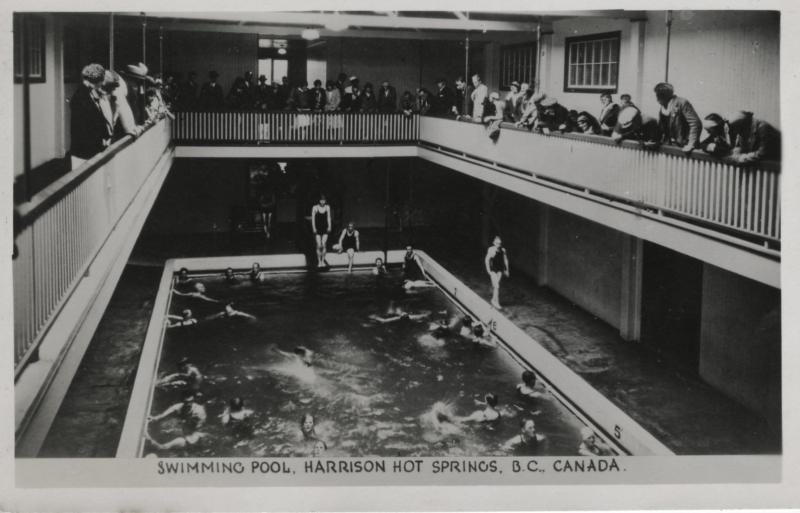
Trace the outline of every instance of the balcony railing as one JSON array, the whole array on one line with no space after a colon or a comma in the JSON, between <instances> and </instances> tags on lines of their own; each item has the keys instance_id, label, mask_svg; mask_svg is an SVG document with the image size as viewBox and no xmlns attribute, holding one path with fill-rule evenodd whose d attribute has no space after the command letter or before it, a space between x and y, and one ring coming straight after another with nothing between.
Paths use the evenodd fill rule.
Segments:
<instances>
[{"instance_id":1,"label":"balcony railing","mask_svg":"<svg viewBox=\"0 0 800 513\"><path fill-rule=\"evenodd\" d=\"M170 142L170 121L162 120L143 133L139 138L125 137L75 170L70 172L34 196L31 201L19 206L19 232L15 239L19 256L13 261L14 327L14 357L16 372L20 371L38 344L50 323L90 267L94 258L152 171Z\"/></svg>"},{"instance_id":2,"label":"balcony railing","mask_svg":"<svg viewBox=\"0 0 800 513\"><path fill-rule=\"evenodd\" d=\"M780 240L780 164L773 162L763 162L756 166L744 167L726 164L697 151L687 158L678 148L664 147L655 151L642 148L636 142L624 141L619 146L606 137L570 134L544 135L504 126L496 143L490 140L485 129L481 124L429 117L422 117L420 125L420 145L435 148L496 166L523 178L552 181L582 191L629 203L637 207L676 217L777 246Z\"/></svg>"},{"instance_id":3,"label":"balcony railing","mask_svg":"<svg viewBox=\"0 0 800 513\"><path fill-rule=\"evenodd\" d=\"M198 144L342 144L352 145L397 144L416 144L419 132L419 115L387 114L331 113L317 112L177 112L173 130L173 138L177 143Z\"/></svg>"}]
</instances>

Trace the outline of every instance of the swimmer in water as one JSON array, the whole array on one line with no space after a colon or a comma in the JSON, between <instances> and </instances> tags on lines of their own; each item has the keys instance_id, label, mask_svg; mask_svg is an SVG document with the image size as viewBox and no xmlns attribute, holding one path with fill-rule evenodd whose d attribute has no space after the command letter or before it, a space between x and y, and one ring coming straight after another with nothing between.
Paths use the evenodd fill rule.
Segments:
<instances>
[{"instance_id":1,"label":"swimmer in water","mask_svg":"<svg viewBox=\"0 0 800 513\"><path fill-rule=\"evenodd\" d=\"M461 326L459 330L459 335L464 338L471 339L474 321L469 315L465 315L461 320Z\"/></svg>"},{"instance_id":2,"label":"swimmer in water","mask_svg":"<svg viewBox=\"0 0 800 513\"><path fill-rule=\"evenodd\" d=\"M189 424L193 426L195 430L200 428L205 424L207 416L202 394L198 392L186 391L183 396L183 401L172 405L165 410L160 414L148 417L148 422L157 422L173 415L178 415L184 424Z\"/></svg>"},{"instance_id":3,"label":"swimmer in water","mask_svg":"<svg viewBox=\"0 0 800 513\"><path fill-rule=\"evenodd\" d=\"M348 257L348 272L352 272L354 256L356 252L360 251L360 244L359 231L354 228L354 224L351 220L348 224L346 228L342 230L337 246L337 250L339 253L346 252Z\"/></svg>"},{"instance_id":4,"label":"swimmer in water","mask_svg":"<svg viewBox=\"0 0 800 513\"><path fill-rule=\"evenodd\" d=\"M299 346L294 349L294 354L298 356L301 362L308 367L312 367L313 363L314 352L311 350L303 346Z\"/></svg>"},{"instance_id":5,"label":"swimmer in water","mask_svg":"<svg viewBox=\"0 0 800 513\"><path fill-rule=\"evenodd\" d=\"M526 453L533 452L538 448L540 442L546 438L544 434L537 433L534 420L530 418L524 418L520 423L520 433L508 440L502 447L504 450L520 452Z\"/></svg>"},{"instance_id":6,"label":"swimmer in water","mask_svg":"<svg viewBox=\"0 0 800 513\"><path fill-rule=\"evenodd\" d=\"M163 386L187 386L193 390L198 390L203 381L204 377L197 367L189 362L188 357L183 357L177 362L178 372L165 376L159 380L157 384Z\"/></svg>"},{"instance_id":7,"label":"swimmer in water","mask_svg":"<svg viewBox=\"0 0 800 513\"><path fill-rule=\"evenodd\" d=\"M325 196L321 195L318 203L312 207L311 214L312 231L314 235L316 244L318 264L319 268L325 267L328 263L325 261L327 240L332 228L332 221L331 223L332 213L331 208L328 204Z\"/></svg>"},{"instance_id":8,"label":"swimmer in water","mask_svg":"<svg viewBox=\"0 0 800 513\"><path fill-rule=\"evenodd\" d=\"M194 291L184 293L177 290L173 288L173 292L177 295L182 296L189 297L202 300L209 302L220 303L221 301L211 298L206 295L206 289L203 283L198 282L194 284Z\"/></svg>"},{"instance_id":9,"label":"swimmer in water","mask_svg":"<svg viewBox=\"0 0 800 513\"><path fill-rule=\"evenodd\" d=\"M537 384L536 374L528 369L522 372L522 382L516 385L517 393L521 396L527 398L538 398L544 396L540 391L536 390Z\"/></svg>"},{"instance_id":10,"label":"swimmer in water","mask_svg":"<svg viewBox=\"0 0 800 513\"><path fill-rule=\"evenodd\" d=\"M383 262L382 258L378 257L375 261L375 264L372 270L372 274L378 276L386 276L387 272L386 268Z\"/></svg>"},{"instance_id":11,"label":"swimmer in water","mask_svg":"<svg viewBox=\"0 0 800 513\"><path fill-rule=\"evenodd\" d=\"M228 267L225 271L224 276L225 281L229 284L234 284L238 283L239 279L238 279L236 274L232 268Z\"/></svg>"},{"instance_id":12,"label":"swimmer in water","mask_svg":"<svg viewBox=\"0 0 800 513\"><path fill-rule=\"evenodd\" d=\"M205 438L209 436L207 433L200 431L198 426L185 425L182 427L183 435L161 444L151 437L147 427L144 434L146 440L154 447L159 450L181 449L197 445Z\"/></svg>"},{"instance_id":13,"label":"swimmer in water","mask_svg":"<svg viewBox=\"0 0 800 513\"><path fill-rule=\"evenodd\" d=\"M408 313L401 310L396 310L393 314L385 317L374 314L369 316L370 319L383 324L395 322L403 320L411 320L416 321L424 319L431 315L431 311L426 311L415 314Z\"/></svg>"},{"instance_id":14,"label":"swimmer in water","mask_svg":"<svg viewBox=\"0 0 800 513\"><path fill-rule=\"evenodd\" d=\"M482 410L478 410L466 417L461 417L457 419L463 422L493 422L500 419L500 413L497 409L498 402L498 398L496 394L490 393L485 395L483 402L477 400L475 404L484 405L486 407Z\"/></svg>"},{"instance_id":15,"label":"swimmer in water","mask_svg":"<svg viewBox=\"0 0 800 513\"><path fill-rule=\"evenodd\" d=\"M409 290L419 288L435 287L436 285L432 281L424 280L404 280L403 285L403 289Z\"/></svg>"},{"instance_id":16,"label":"swimmer in water","mask_svg":"<svg viewBox=\"0 0 800 513\"><path fill-rule=\"evenodd\" d=\"M184 309L181 316L178 316L171 314L168 315L168 319L167 328L174 328L181 327L194 326L198 324L198 320L193 317L193 312L189 309Z\"/></svg>"},{"instance_id":17,"label":"swimmer in water","mask_svg":"<svg viewBox=\"0 0 800 513\"><path fill-rule=\"evenodd\" d=\"M229 302L225 304L225 309L221 312L214 314L210 316L206 317L206 320L211 320L225 318L234 318L236 317L250 319L256 319L256 317L250 314L237 310L233 308L233 302Z\"/></svg>"},{"instance_id":18,"label":"swimmer in water","mask_svg":"<svg viewBox=\"0 0 800 513\"><path fill-rule=\"evenodd\" d=\"M176 283L176 285L187 285L193 281L189 276L187 268L183 267L179 271Z\"/></svg>"},{"instance_id":19,"label":"swimmer in water","mask_svg":"<svg viewBox=\"0 0 800 513\"><path fill-rule=\"evenodd\" d=\"M312 457L320 457L327 449L327 444L322 440L317 439L313 442L313 446L311 452L309 456Z\"/></svg>"},{"instance_id":20,"label":"swimmer in water","mask_svg":"<svg viewBox=\"0 0 800 513\"><path fill-rule=\"evenodd\" d=\"M581 435L582 441L578 449L579 456L607 456L615 454L604 442L603 443L590 427L583 427L581 430Z\"/></svg>"},{"instance_id":21,"label":"swimmer in water","mask_svg":"<svg viewBox=\"0 0 800 513\"><path fill-rule=\"evenodd\" d=\"M301 417L300 422L300 427L303 439L306 441L317 440L315 428L315 419L313 415L308 412Z\"/></svg>"},{"instance_id":22,"label":"swimmer in water","mask_svg":"<svg viewBox=\"0 0 800 513\"><path fill-rule=\"evenodd\" d=\"M257 281L260 279L261 271L260 265L258 262L254 262L252 265L251 269L248 274L251 281Z\"/></svg>"},{"instance_id":23,"label":"swimmer in water","mask_svg":"<svg viewBox=\"0 0 800 513\"><path fill-rule=\"evenodd\" d=\"M244 402L241 398L237 397L232 399L231 399L220 416L222 425L227 426L229 425L234 426L243 423L253 415L254 411L245 407Z\"/></svg>"},{"instance_id":24,"label":"swimmer in water","mask_svg":"<svg viewBox=\"0 0 800 513\"><path fill-rule=\"evenodd\" d=\"M469 338L472 342L478 345L492 348L497 347L497 343L490 331L481 323L475 323L472 328L472 332Z\"/></svg>"}]
</instances>

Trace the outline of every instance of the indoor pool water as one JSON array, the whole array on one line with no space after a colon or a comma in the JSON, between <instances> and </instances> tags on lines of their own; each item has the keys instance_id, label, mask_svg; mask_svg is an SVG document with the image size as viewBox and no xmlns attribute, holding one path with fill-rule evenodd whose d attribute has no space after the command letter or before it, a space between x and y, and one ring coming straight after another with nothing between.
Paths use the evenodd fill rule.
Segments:
<instances>
[{"instance_id":1,"label":"indoor pool water","mask_svg":"<svg viewBox=\"0 0 800 513\"><path fill-rule=\"evenodd\" d=\"M176 373L176 362L185 355L205 377L201 387L208 419L201 431L208 435L198 443L182 449L157 449L146 443L143 454L154 453L164 456L235 456L262 457L310 455L312 442L305 441L300 427L302 415L309 413L315 417L315 436L327 444L326 456L481 456L523 454L519 449L503 447L519 431L522 418L534 418L537 431L546 437L535 449L524 449L530 455L577 455L583 423L546 390L540 399L522 399L515 390L524 369L501 347L483 347L454 334L438 340L429 334L430 323L442 316L461 316L460 310L437 287L405 292L399 272L379 278L361 270L350 275L341 272L263 274L257 283L243 277L233 285L218 277L200 276L210 298L235 301L235 309L254 315L257 319L229 318L201 321L197 326L167 329L157 375ZM239 396L254 413L246 430L231 430L219 421L226 403ZM177 315L188 307L199 320L222 310L222 305L173 294L169 314ZM485 407L477 403L489 392L499 396L500 421L478 423L458 420ZM149 424L149 434L160 444L182 435L182 423L176 415ZM182 400L180 387L156 386L150 408L151 416ZM371 314L386 316L391 307L414 313L433 311L430 318L383 324L370 319ZM299 345L314 350L314 365L306 367L292 351Z\"/></svg>"}]
</instances>

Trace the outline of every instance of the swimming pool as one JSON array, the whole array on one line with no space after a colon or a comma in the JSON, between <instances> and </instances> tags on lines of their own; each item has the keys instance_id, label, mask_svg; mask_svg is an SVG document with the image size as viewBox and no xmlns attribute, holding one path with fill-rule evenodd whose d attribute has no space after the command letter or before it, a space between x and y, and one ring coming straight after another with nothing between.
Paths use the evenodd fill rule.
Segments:
<instances>
[{"instance_id":1,"label":"swimming pool","mask_svg":"<svg viewBox=\"0 0 800 513\"><path fill-rule=\"evenodd\" d=\"M306 272L303 255L173 260L166 266L117 456L269 457L310 455L318 439L325 442L325 456L401 456L578 455L582 429L588 425L616 453L659 453L664 447L626 416L579 385L581 381L531 340L519 340L515 327L421 251L420 262L439 286L405 291L397 268L384 277L373 276L368 267L380 253L358 253L354 273L341 272L342 255L331 255L332 272ZM146 419L181 401L184 387L156 385L156 381L176 371L176 362L185 356L203 375L201 390L208 418L200 431L206 436L196 444L166 450L145 440L145 431L159 443L182 437L185 423L176 415L149 424ZM222 304L171 294L177 268L189 268L192 279L204 283L208 298L235 302L234 308L253 316L201 320L197 325L166 329L166 313L177 315L189 307L195 318L205 319L222 310ZM491 329L496 347L476 344L457 333L458 328L440 337L431 335L432 322L462 318L466 311ZM516 390L529 358L549 367L546 373L537 365L540 395L533 399L520 396ZM223 425L220 419L228 401L239 397L253 413L242 430ZM481 403L488 392L498 396L499 421L475 422L463 419L486 406ZM535 446L514 446L507 443L519 434L522 419L532 419L543 440ZM264 270L257 281L243 275L231 283L221 276L227 266L244 273L257 260ZM314 415L314 432L304 436L300 424L305 414ZM313 351L313 365L306 365L294 351L298 346ZM598 406L610 420L598 424L590 415ZM565 387L584 397L584 407L567 398ZM390 265L402 261L402 252L392 251L387 255ZM392 320L397 311L409 312L412 318Z\"/></svg>"}]
</instances>

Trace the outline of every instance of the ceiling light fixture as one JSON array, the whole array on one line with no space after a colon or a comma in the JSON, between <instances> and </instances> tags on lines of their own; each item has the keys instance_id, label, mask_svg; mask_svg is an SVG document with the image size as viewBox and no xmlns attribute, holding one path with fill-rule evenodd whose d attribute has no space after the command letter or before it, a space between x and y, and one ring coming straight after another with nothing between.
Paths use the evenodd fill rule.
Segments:
<instances>
[{"instance_id":1,"label":"ceiling light fixture","mask_svg":"<svg viewBox=\"0 0 800 513\"><path fill-rule=\"evenodd\" d=\"M278 48L277 53L280 55L285 55L287 52L286 48Z\"/></svg>"},{"instance_id":2,"label":"ceiling light fixture","mask_svg":"<svg viewBox=\"0 0 800 513\"><path fill-rule=\"evenodd\" d=\"M304 29L301 34L301 38L308 40L316 40L320 38L320 35L319 30L315 29Z\"/></svg>"}]
</instances>

